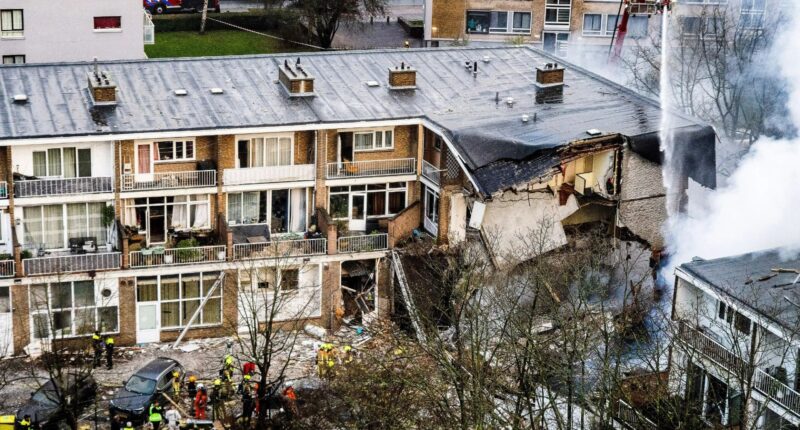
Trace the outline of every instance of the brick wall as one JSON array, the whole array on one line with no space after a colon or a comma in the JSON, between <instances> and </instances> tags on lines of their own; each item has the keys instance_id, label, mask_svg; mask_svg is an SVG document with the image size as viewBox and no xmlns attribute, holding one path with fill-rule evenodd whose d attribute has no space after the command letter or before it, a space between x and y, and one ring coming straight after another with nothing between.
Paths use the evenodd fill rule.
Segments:
<instances>
[{"instance_id":1,"label":"brick wall","mask_svg":"<svg viewBox=\"0 0 800 430\"><path fill-rule=\"evenodd\" d=\"M398 126L394 128L393 138L394 140L394 148L391 150L387 150L360 152L354 152L354 161L364 161L407 158L415 158L417 149L417 126ZM333 147L334 153L332 161L335 161L336 140L333 140Z\"/></svg>"},{"instance_id":2,"label":"brick wall","mask_svg":"<svg viewBox=\"0 0 800 430\"><path fill-rule=\"evenodd\" d=\"M323 268L321 318L322 326L328 329L337 329L341 322L336 321L335 312L336 307L340 306L342 298L340 289L341 281L341 263L337 261L328 262L326 267Z\"/></svg>"},{"instance_id":3,"label":"brick wall","mask_svg":"<svg viewBox=\"0 0 800 430\"><path fill-rule=\"evenodd\" d=\"M14 355L19 355L23 353L23 349L30 343L30 326L28 292L28 286L16 284L10 287L12 298L12 303L13 315L12 313Z\"/></svg>"},{"instance_id":4,"label":"brick wall","mask_svg":"<svg viewBox=\"0 0 800 430\"><path fill-rule=\"evenodd\" d=\"M438 244L447 244L449 241L448 237L450 224L451 210L451 194L460 192L461 186L459 185L446 185L441 190L439 202L439 221L437 239Z\"/></svg>"},{"instance_id":5,"label":"brick wall","mask_svg":"<svg viewBox=\"0 0 800 430\"><path fill-rule=\"evenodd\" d=\"M394 295L392 278L393 274L391 267L390 260L387 258L381 258L377 265L377 289L378 305L377 310L379 318L390 318L393 312L393 299Z\"/></svg>"},{"instance_id":6,"label":"brick wall","mask_svg":"<svg viewBox=\"0 0 800 430\"><path fill-rule=\"evenodd\" d=\"M314 159L314 131L299 131L294 133L294 164L312 164Z\"/></svg>"},{"instance_id":7,"label":"brick wall","mask_svg":"<svg viewBox=\"0 0 800 430\"><path fill-rule=\"evenodd\" d=\"M432 20L431 18L432 27L436 27L437 31L432 32L433 39L442 38L446 38L453 39L462 37L466 27L466 0L432 0Z\"/></svg>"},{"instance_id":8,"label":"brick wall","mask_svg":"<svg viewBox=\"0 0 800 430\"><path fill-rule=\"evenodd\" d=\"M422 215L421 211L422 205L417 201L407 207L402 211L390 219L388 223L388 233L389 247L393 248L400 242L410 237L414 229L419 227L422 221L421 217Z\"/></svg>"},{"instance_id":9,"label":"brick wall","mask_svg":"<svg viewBox=\"0 0 800 430\"><path fill-rule=\"evenodd\" d=\"M221 173L225 169L235 168L236 164L236 145L235 136L231 135L222 135L217 137L217 153L216 157L217 167Z\"/></svg>"},{"instance_id":10,"label":"brick wall","mask_svg":"<svg viewBox=\"0 0 800 430\"><path fill-rule=\"evenodd\" d=\"M316 141L317 149L315 175L315 208L327 208L327 198L328 200L327 188L325 184L326 169L329 150L331 139L335 142L335 132L329 132L321 130L316 133ZM335 143L334 145L335 152Z\"/></svg>"},{"instance_id":11,"label":"brick wall","mask_svg":"<svg viewBox=\"0 0 800 430\"><path fill-rule=\"evenodd\" d=\"M416 86L416 70L405 70L389 69L389 87L411 87Z\"/></svg>"},{"instance_id":12,"label":"brick wall","mask_svg":"<svg viewBox=\"0 0 800 430\"><path fill-rule=\"evenodd\" d=\"M119 289L119 322L120 320L119 334L115 340L116 344L121 345L131 345L136 343L136 289L135 278L120 278L118 287Z\"/></svg>"},{"instance_id":13,"label":"brick wall","mask_svg":"<svg viewBox=\"0 0 800 430\"><path fill-rule=\"evenodd\" d=\"M318 133L318 154L324 154L323 165L329 162L335 162L337 159L337 140L338 130L320 130ZM324 177L324 170L323 175Z\"/></svg>"}]
</instances>

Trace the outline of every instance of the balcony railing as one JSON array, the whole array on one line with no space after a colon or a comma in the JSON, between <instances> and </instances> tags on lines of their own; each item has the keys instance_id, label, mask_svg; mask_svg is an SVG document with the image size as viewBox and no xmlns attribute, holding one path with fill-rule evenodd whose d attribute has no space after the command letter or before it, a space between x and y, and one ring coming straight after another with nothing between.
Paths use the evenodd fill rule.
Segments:
<instances>
[{"instance_id":1,"label":"balcony railing","mask_svg":"<svg viewBox=\"0 0 800 430\"><path fill-rule=\"evenodd\" d=\"M679 334L683 341L717 364L731 371L743 371L754 368L744 360L705 334L681 321ZM800 393L767 373L763 370L756 367L753 372L752 384L753 388L761 393L772 401L781 405L795 414L800 415Z\"/></svg>"},{"instance_id":2,"label":"balcony railing","mask_svg":"<svg viewBox=\"0 0 800 430\"><path fill-rule=\"evenodd\" d=\"M15 264L14 260L2 260L0 263L0 278L4 278L11 277L15 276Z\"/></svg>"},{"instance_id":3,"label":"balcony railing","mask_svg":"<svg viewBox=\"0 0 800 430\"><path fill-rule=\"evenodd\" d=\"M152 20L150 13L145 9L143 20L144 38L143 43L146 45L150 45L155 44L155 26Z\"/></svg>"},{"instance_id":4,"label":"balcony railing","mask_svg":"<svg viewBox=\"0 0 800 430\"><path fill-rule=\"evenodd\" d=\"M624 401L619 400L616 418L624 424L628 428L635 430L657 430L659 429L658 425L638 412Z\"/></svg>"},{"instance_id":5,"label":"balcony railing","mask_svg":"<svg viewBox=\"0 0 800 430\"><path fill-rule=\"evenodd\" d=\"M23 260L23 266L25 275L29 276L38 275L61 274L118 269L121 267L121 253L117 252L111 252L107 253L101 253L55 256L32 258Z\"/></svg>"},{"instance_id":6,"label":"balcony railing","mask_svg":"<svg viewBox=\"0 0 800 430\"><path fill-rule=\"evenodd\" d=\"M7 199L8 197L8 186L7 182L3 181L1 182L0 183L0 199Z\"/></svg>"},{"instance_id":7,"label":"balcony railing","mask_svg":"<svg viewBox=\"0 0 800 430\"><path fill-rule=\"evenodd\" d=\"M201 171L171 172L167 172L147 174L126 174L122 175L122 189L127 191L138 190L173 189L180 188L207 187L216 185L216 170L203 170Z\"/></svg>"},{"instance_id":8,"label":"balcony railing","mask_svg":"<svg viewBox=\"0 0 800 430\"><path fill-rule=\"evenodd\" d=\"M77 195L103 193L111 193L113 189L111 177L80 177L78 178L63 178L31 180L22 180L14 182L14 194L16 198L27 197L55 196L64 195Z\"/></svg>"},{"instance_id":9,"label":"balcony railing","mask_svg":"<svg viewBox=\"0 0 800 430\"><path fill-rule=\"evenodd\" d=\"M337 242L337 251L340 253L347 253L366 252L388 250L388 234L384 233L380 234L363 235L340 237Z\"/></svg>"},{"instance_id":10,"label":"balcony railing","mask_svg":"<svg viewBox=\"0 0 800 430\"><path fill-rule=\"evenodd\" d=\"M279 258L305 256L320 255L326 254L327 246L327 240L323 238L316 239L280 240L274 240L270 242L256 243L243 243L234 245L234 260L247 260Z\"/></svg>"},{"instance_id":11,"label":"balcony railing","mask_svg":"<svg viewBox=\"0 0 800 430\"><path fill-rule=\"evenodd\" d=\"M440 171L441 170L424 160L422 162L422 176L426 178L435 184L439 185L441 183L440 176Z\"/></svg>"},{"instance_id":12,"label":"balcony railing","mask_svg":"<svg viewBox=\"0 0 800 430\"><path fill-rule=\"evenodd\" d=\"M315 179L314 164L303 164L301 165L277 166L255 167L248 168L226 169L223 174L223 184L228 185L256 184L297 181L310 181Z\"/></svg>"},{"instance_id":13,"label":"balcony railing","mask_svg":"<svg viewBox=\"0 0 800 430\"><path fill-rule=\"evenodd\" d=\"M163 249L165 248L156 248L147 250L133 251L129 253L129 263L131 268L153 267L216 262L226 261L226 246L223 245L210 246L175 248Z\"/></svg>"},{"instance_id":14,"label":"balcony railing","mask_svg":"<svg viewBox=\"0 0 800 430\"><path fill-rule=\"evenodd\" d=\"M407 158L405 159L397 159L366 161L360 161L336 163L327 163L327 179L378 176L416 174L416 162L414 158Z\"/></svg>"}]
</instances>

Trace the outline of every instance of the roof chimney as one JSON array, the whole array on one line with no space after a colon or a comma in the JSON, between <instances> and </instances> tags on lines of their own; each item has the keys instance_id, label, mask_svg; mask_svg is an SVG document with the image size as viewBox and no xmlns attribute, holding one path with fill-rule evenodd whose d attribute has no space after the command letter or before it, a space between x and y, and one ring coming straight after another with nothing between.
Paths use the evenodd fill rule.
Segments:
<instances>
[{"instance_id":1,"label":"roof chimney","mask_svg":"<svg viewBox=\"0 0 800 430\"><path fill-rule=\"evenodd\" d=\"M96 58L92 70L88 74L88 85L92 99L93 104L97 106L104 106L102 105L112 106L117 104L116 91L117 87L110 72L99 69Z\"/></svg>"},{"instance_id":2,"label":"roof chimney","mask_svg":"<svg viewBox=\"0 0 800 430\"><path fill-rule=\"evenodd\" d=\"M290 97L312 97L315 95L314 90L314 78L305 68L301 63L301 59L298 57L293 65L289 60L285 59L282 65L278 66L279 74L279 80L287 91Z\"/></svg>"},{"instance_id":3,"label":"roof chimney","mask_svg":"<svg viewBox=\"0 0 800 430\"><path fill-rule=\"evenodd\" d=\"M394 90L416 89L416 70L402 61L399 67L389 68L389 89Z\"/></svg>"},{"instance_id":4,"label":"roof chimney","mask_svg":"<svg viewBox=\"0 0 800 430\"><path fill-rule=\"evenodd\" d=\"M549 87L562 86L564 83L564 68L557 63L548 63L544 65L536 67L536 83L540 88Z\"/></svg>"}]
</instances>

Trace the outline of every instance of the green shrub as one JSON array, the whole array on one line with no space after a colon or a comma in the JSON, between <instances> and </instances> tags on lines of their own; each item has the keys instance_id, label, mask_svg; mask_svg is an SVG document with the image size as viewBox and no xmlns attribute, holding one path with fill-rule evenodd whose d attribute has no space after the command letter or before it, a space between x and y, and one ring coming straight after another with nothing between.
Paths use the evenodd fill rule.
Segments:
<instances>
[{"instance_id":1,"label":"green shrub","mask_svg":"<svg viewBox=\"0 0 800 430\"><path fill-rule=\"evenodd\" d=\"M282 31L287 27L297 27L299 17L295 11L288 9L272 9L249 12L230 12L218 14L214 13L208 14L209 18L217 19L235 25L252 30L265 32ZM168 14L153 17L156 34L160 32L193 31L200 31L201 13L194 14ZM234 29L233 27L208 19L206 26L206 30Z\"/></svg>"},{"instance_id":2,"label":"green shrub","mask_svg":"<svg viewBox=\"0 0 800 430\"><path fill-rule=\"evenodd\" d=\"M199 261L202 257L202 250L194 249L186 249L189 248L199 247L198 241L194 238L180 240L175 247L176 249L175 254L176 262L190 262Z\"/></svg>"}]
</instances>

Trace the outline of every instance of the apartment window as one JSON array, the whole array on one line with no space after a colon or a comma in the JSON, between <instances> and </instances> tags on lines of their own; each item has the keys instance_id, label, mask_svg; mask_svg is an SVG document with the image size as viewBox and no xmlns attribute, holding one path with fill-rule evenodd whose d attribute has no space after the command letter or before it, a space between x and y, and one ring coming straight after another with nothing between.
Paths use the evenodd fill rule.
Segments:
<instances>
[{"instance_id":1,"label":"apartment window","mask_svg":"<svg viewBox=\"0 0 800 430\"><path fill-rule=\"evenodd\" d=\"M395 215L405 209L407 202L407 187L405 182L397 182L393 183L383 184L360 185L337 187L331 187L329 195L329 212L334 219L348 219L350 199L350 194L355 193L366 193L366 212L368 218L377 218Z\"/></svg>"},{"instance_id":2,"label":"apartment window","mask_svg":"<svg viewBox=\"0 0 800 430\"><path fill-rule=\"evenodd\" d=\"M86 335L91 334L96 330L107 333L118 331L118 307L109 301L105 303L103 297L96 297L94 281L75 281L44 284L35 284L30 286L30 300L34 337L40 339L52 337L56 338Z\"/></svg>"},{"instance_id":3,"label":"apartment window","mask_svg":"<svg viewBox=\"0 0 800 430\"><path fill-rule=\"evenodd\" d=\"M392 149L393 147L393 130L383 130L385 131L363 132L354 132L354 151L366 151Z\"/></svg>"},{"instance_id":4,"label":"apartment window","mask_svg":"<svg viewBox=\"0 0 800 430\"><path fill-rule=\"evenodd\" d=\"M5 10L0 10L0 37L5 38L18 38L24 36L24 30L23 9L7 9Z\"/></svg>"},{"instance_id":5,"label":"apartment window","mask_svg":"<svg viewBox=\"0 0 800 430\"><path fill-rule=\"evenodd\" d=\"M277 166L293 165L293 139L290 137L254 137L247 139L239 139L237 145L237 167L241 168L252 167Z\"/></svg>"},{"instance_id":6,"label":"apartment window","mask_svg":"<svg viewBox=\"0 0 800 430\"><path fill-rule=\"evenodd\" d=\"M513 12L512 31L515 33L530 33L531 29L531 14L528 12Z\"/></svg>"},{"instance_id":7,"label":"apartment window","mask_svg":"<svg viewBox=\"0 0 800 430\"><path fill-rule=\"evenodd\" d=\"M741 6L740 23L740 27L747 29L759 29L763 27L763 23L765 12L766 0L742 0Z\"/></svg>"},{"instance_id":8,"label":"apartment window","mask_svg":"<svg viewBox=\"0 0 800 430\"><path fill-rule=\"evenodd\" d=\"M649 21L647 17L643 16L630 16L628 23L628 29L627 36L633 39L641 39L647 37L648 29L648 25Z\"/></svg>"},{"instance_id":9,"label":"apartment window","mask_svg":"<svg viewBox=\"0 0 800 430\"><path fill-rule=\"evenodd\" d=\"M271 233L302 232L306 230L306 208L307 191L303 188L293 189L273 190L236 193L228 193L228 221L230 225L243 224L268 224Z\"/></svg>"},{"instance_id":10,"label":"apartment window","mask_svg":"<svg viewBox=\"0 0 800 430\"><path fill-rule=\"evenodd\" d=\"M750 335L751 331L751 320L747 317L727 305L723 301L719 301L718 308L717 318L723 321L727 324L733 326L736 330L745 335Z\"/></svg>"},{"instance_id":11,"label":"apartment window","mask_svg":"<svg viewBox=\"0 0 800 430\"><path fill-rule=\"evenodd\" d=\"M185 327L199 308L202 301L208 294L219 277L219 273L213 272L211 273L202 273L161 276L159 286L159 299L161 310L161 327L166 328L174 328ZM222 290L218 285L193 323L197 325L215 325L221 323ZM152 278L148 281L152 283Z\"/></svg>"},{"instance_id":12,"label":"apartment window","mask_svg":"<svg viewBox=\"0 0 800 430\"><path fill-rule=\"evenodd\" d=\"M604 34L608 36L613 36L619 24L619 15L606 15L605 21L605 25Z\"/></svg>"},{"instance_id":13,"label":"apartment window","mask_svg":"<svg viewBox=\"0 0 800 430\"><path fill-rule=\"evenodd\" d=\"M571 6L571 0L546 0L545 11L545 25L560 25L568 26L570 22Z\"/></svg>"},{"instance_id":14,"label":"apartment window","mask_svg":"<svg viewBox=\"0 0 800 430\"><path fill-rule=\"evenodd\" d=\"M94 17L94 30L121 30L121 16L103 16L101 17Z\"/></svg>"},{"instance_id":15,"label":"apartment window","mask_svg":"<svg viewBox=\"0 0 800 430\"><path fill-rule=\"evenodd\" d=\"M293 291L299 289L299 269L282 269L279 271L280 283L280 289L284 291Z\"/></svg>"},{"instance_id":16,"label":"apartment window","mask_svg":"<svg viewBox=\"0 0 800 430\"><path fill-rule=\"evenodd\" d=\"M491 12L485 11L467 11L466 30L469 33L489 33L491 25L490 26L491 18Z\"/></svg>"},{"instance_id":17,"label":"apartment window","mask_svg":"<svg viewBox=\"0 0 800 430\"><path fill-rule=\"evenodd\" d=\"M602 14L584 14L583 29L583 35L600 35L602 32Z\"/></svg>"},{"instance_id":18,"label":"apartment window","mask_svg":"<svg viewBox=\"0 0 800 430\"><path fill-rule=\"evenodd\" d=\"M434 139L433 144L434 149L437 151L441 151L442 147L442 139L438 136L437 135Z\"/></svg>"},{"instance_id":19,"label":"apartment window","mask_svg":"<svg viewBox=\"0 0 800 430\"><path fill-rule=\"evenodd\" d=\"M102 221L102 214L105 203L100 202L96 203L79 203L23 207L23 216L24 238L26 246L36 248L52 249L67 248L70 238L93 237L97 244L105 244L107 239L107 230Z\"/></svg>"},{"instance_id":20,"label":"apartment window","mask_svg":"<svg viewBox=\"0 0 800 430\"><path fill-rule=\"evenodd\" d=\"M244 291L253 292L252 286L255 285L257 289L268 290L274 290L275 286L279 284L282 291L297 291L300 287L300 270L287 268L260 267L248 270L246 274L240 271L239 277L241 290ZM258 304L263 306L263 302Z\"/></svg>"},{"instance_id":21,"label":"apartment window","mask_svg":"<svg viewBox=\"0 0 800 430\"><path fill-rule=\"evenodd\" d=\"M163 141L155 142L156 150L154 153L154 161L158 162L177 161L189 161L195 159L195 148L193 140L185 140L181 141Z\"/></svg>"},{"instance_id":22,"label":"apartment window","mask_svg":"<svg viewBox=\"0 0 800 430\"><path fill-rule=\"evenodd\" d=\"M125 224L135 227L140 231L149 235L149 242L154 243L166 242L168 231L205 230L210 229L210 212L209 195L195 195L141 198L126 201L125 210Z\"/></svg>"},{"instance_id":23,"label":"apartment window","mask_svg":"<svg viewBox=\"0 0 800 430\"><path fill-rule=\"evenodd\" d=\"M24 64L25 62L25 55L3 55L2 58L2 64Z\"/></svg>"},{"instance_id":24,"label":"apartment window","mask_svg":"<svg viewBox=\"0 0 800 430\"><path fill-rule=\"evenodd\" d=\"M684 35L693 36L715 37L721 33L724 27L724 18L704 17L682 17L681 28Z\"/></svg>"},{"instance_id":25,"label":"apartment window","mask_svg":"<svg viewBox=\"0 0 800 430\"><path fill-rule=\"evenodd\" d=\"M77 149L73 147L65 148L51 148L44 151L33 151L32 155L33 159L33 175L37 177L61 177L65 178L84 177L89 177L92 175L91 160L91 150L88 148Z\"/></svg>"}]
</instances>

